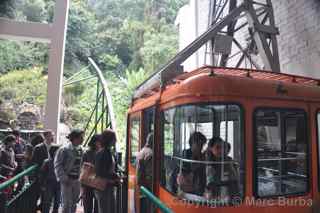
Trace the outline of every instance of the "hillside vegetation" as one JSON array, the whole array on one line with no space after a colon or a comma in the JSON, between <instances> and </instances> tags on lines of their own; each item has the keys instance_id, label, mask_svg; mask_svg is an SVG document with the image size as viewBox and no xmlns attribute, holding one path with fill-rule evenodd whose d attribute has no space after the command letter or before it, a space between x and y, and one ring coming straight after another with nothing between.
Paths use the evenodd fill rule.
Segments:
<instances>
[{"instance_id":1,"label":"hillside vegetation","mask_svg":"<svg viewBox=\"0 0 320 213\"><path fill-rule=\"evenodd\" d=\"M177 51L177 33L174 21L178 10L187 0L72 0L70 7L66 46L64 73L65 80L81 69L88 66L88 56L92 57L103 71L110 85L121 141L123 141L125 133L126 111L130 102L133 89L160 66L170 59ZM0 40L0 101L10 102L15 105L24 102L37 105L42 109L45 104L46 92L46 78L48 59L48 46L44 44L31 42L17 42L5 40ZM65 121L69 126L83 128L95 103L95 88L96 80L89 81L75 84L64 88L64 114ZM53 18L54 0L5 0L0 3L0 10L1 16L23 20L39 22L51 22ZM1 108L7 115L14 114L11 109Z\"/></svg>"}]
</instances>

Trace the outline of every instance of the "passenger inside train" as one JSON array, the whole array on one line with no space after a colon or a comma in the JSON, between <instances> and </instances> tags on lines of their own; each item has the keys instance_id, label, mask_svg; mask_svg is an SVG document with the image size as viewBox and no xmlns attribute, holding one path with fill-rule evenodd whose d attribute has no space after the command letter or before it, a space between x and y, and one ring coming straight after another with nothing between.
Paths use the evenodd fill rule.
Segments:
<instances>
[{"instance_id":1,"label":"passenger inside train","mask_svg":"<svg viewBox=\"0 0 320 213\"><path fill-rule=\"evenodd\" d=\"M230 143L224 141L219 137L214 137L209 141L206 156L207 163L206 172L206 190L205 197L210 200L219 198L226 201L235 196L239 196L238 173L238 168L236 164L233 160L229 155L231 147Z\"/></svg>"},{"instance_id":2,"label":"passenger inside train","mask_svg":"<svg viewBox=\"0 0 320 213\"><path fill-rule=\"evenodd\" d=\"M162 168L162 185L170 192L183 199L194 201L207 202L211 201L215 202L219 205L228 205L233 196L243 197L244 185L244 157L241 128L241 123L240 108L235 105L217 105L209 104L207 105L188 105L170 109L163 112L163 148L164 160Z\"/></svg>"},{"instance_id":3,"label":"passenger inside train","mask_svg":"<svg viewBox=\"0 0 320 213\"><path fill-rule=\"evenodd\" d=\"M205 170L205 166L201 161L205 161L205 156L202 151L203 147L207 140L205 136L200 132L195 132L190 136L189 143L190 148L183 150L182 157L186 160L191 160L189 161L181 162L181 165L177 179L178 188L184 192L189 193L195 194L201 196L203 195L205 187L205 176L206 178Z\"/></svg>"}]
</instances>

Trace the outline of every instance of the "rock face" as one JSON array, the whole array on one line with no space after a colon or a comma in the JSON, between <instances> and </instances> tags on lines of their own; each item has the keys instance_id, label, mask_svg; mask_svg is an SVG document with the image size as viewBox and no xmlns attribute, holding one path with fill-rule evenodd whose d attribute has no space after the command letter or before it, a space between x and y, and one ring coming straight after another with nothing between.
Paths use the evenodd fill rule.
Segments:
<instances>
[{"instance_id":1,"label":"rock face","mask_svg":"<svg viewBox=\"0 0 320 213\"><path fill-rule=\"evenodd\" d=\"M19 124L20 129L36 129L36 128L41 122L41 112L39 107L33 104L25 103L24 103L18 107L17 114L18 126Z\"/></svg>"},{"instance_id":2,"label":"rock face","mask_svg":"<svg viewBox=\"0 0 320 213\"><path fill-rule=\"evenodd\" d=\"M8 102L7 102L0 105L0 129L15 128L31 130L32 129L37 129L38 126L41 125L42 121L42 115L41 111L39 107L33 104L30 104L25 102L18 106L15 106Z\"/></svg>"}]
</instances>

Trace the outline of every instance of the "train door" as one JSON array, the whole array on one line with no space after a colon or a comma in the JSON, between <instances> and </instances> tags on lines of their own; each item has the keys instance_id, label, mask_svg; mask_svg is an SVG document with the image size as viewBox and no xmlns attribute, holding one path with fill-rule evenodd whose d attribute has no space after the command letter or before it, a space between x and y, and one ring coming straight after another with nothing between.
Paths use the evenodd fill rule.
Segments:
<instances>
[{"instance_id":1,"label":"train door","mask_svg":"<svg viewBox=\"0 0 320 213\"><path fill-rule=\"evenodd\" d=\"M128 151L128 157L127 161L128 167L128 212L133 213L138 212L137 210L136 212L137 206L136 205L135 198L137 193L136 184L136 173L137 155L139 151L139 147L141 135L141 113L134 113L136 114L129 115L128 124L128 137L127 135L128 145L127 149Z\"/></svg>"}]
</instances>

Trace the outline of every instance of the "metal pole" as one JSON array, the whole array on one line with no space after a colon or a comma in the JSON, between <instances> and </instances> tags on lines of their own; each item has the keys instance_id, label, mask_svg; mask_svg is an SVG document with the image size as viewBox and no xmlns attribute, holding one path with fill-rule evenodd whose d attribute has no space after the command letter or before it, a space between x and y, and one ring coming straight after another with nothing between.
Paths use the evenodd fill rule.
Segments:
<instances>
[{"instance_id":1,"label":"metal pole","mask_svg":"<svg viewBox=\"0 0 320 213\"><path fill-rule=\"evenodd\" d=\"M104 112L103 113L105 112L104 108L107 108L107 106L105 106L105 97L103 94L102 99L102 105L101 103L102 110L100 110ZM104 115L102 115L101 126L101 133L104 129Z\"/></svg>"},{"instance_id":2,"label":"metal pole","mask_svg":"<svg viewBox=\"0 0 320 213\"><path fill-rule=\"evenodd\" d=\"M99 103L100 96L99 95L99 87L100 83L98 78L97 80L97 84L96 89L97 87L96 92L96 103L95 107L96 105L95 111L96 109L95 118L95 123L96 124L98 119ZM94 131L96 135L97 131L96 125L95 126L95 128Z\"/></svg>"}]
</instances>

